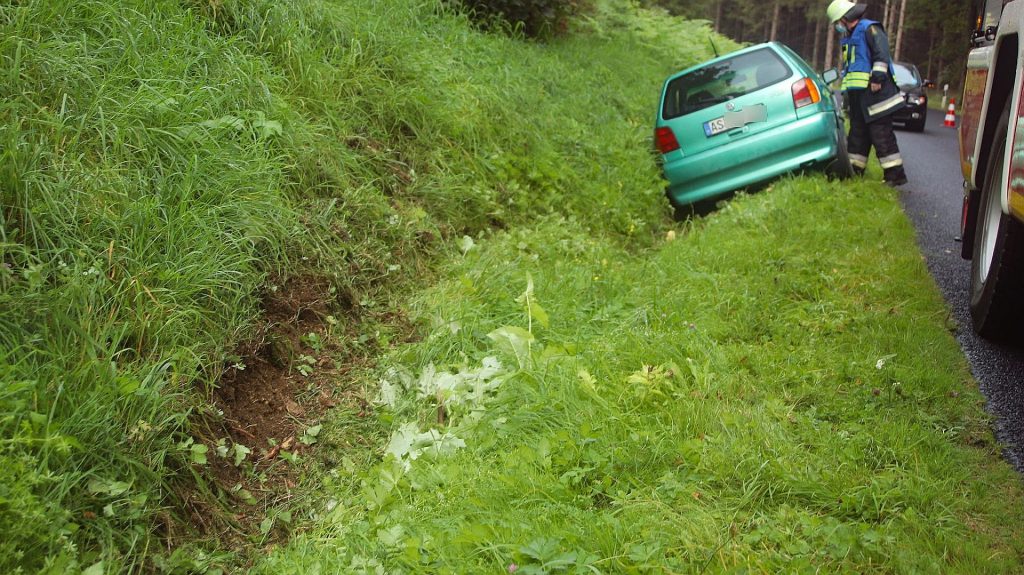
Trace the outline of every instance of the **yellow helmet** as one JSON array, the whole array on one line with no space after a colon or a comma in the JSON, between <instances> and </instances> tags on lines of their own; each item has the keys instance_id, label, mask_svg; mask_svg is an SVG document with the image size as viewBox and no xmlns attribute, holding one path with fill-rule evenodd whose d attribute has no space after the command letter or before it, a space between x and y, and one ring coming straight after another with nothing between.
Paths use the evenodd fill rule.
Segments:
<instances>
[{"instance_id":1,"label":"yellow helmet","mask_svg":"<svg viewBox=\"0 0 1024 575\"><path fill-rule=\"evenodd\" d=\"M833 0L827 9L827 16L830 22L834 23L838 21L858 4L848 0Z\"/></svg>"}]
</instances>

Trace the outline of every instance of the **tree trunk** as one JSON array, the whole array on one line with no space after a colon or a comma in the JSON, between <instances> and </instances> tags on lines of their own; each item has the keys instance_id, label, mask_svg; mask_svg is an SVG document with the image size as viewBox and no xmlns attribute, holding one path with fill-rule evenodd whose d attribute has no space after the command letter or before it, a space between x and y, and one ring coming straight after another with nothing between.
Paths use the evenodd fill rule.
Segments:
<instances>
[{"instance_id":1,"label":"tree trunk","mask_svg":"<svg viewBox=\"0 0 1024 575\"><path fill-rule=\"evenodd\" d=\"M834 64L834 57L835 31L833 25L829 24L826 37L826 48L824 69L831 68Z\"/></svg>"},{"instance_id":2,"label":"tree trunk","mask_svg":"<svg viewBox=\"0 0 1024 575\"><path fill-rule=\"evenodd\" d=\"M776 0L774 3L773 15L771 23L770 35L769 36L769 41L775 41L777 38L778 28L780 16L780 4L779 0Z\"/></svg>"},{"instance_id":3,"label":"tree trunk","mask_svg":"<svg viewBox=\"0 0 1024 575\"><path fill-rule=\"evenodd\" d=\"M935 29L931 27L929 35L929 40L928 57L926 69L926 75L928 79L935 80L935 75L933 74L933 70L935 39Z\"/></svg>"},{"instance_id":4,"label":"tree trunk","mask_svg":"<svg viewBox=\"0 0 1024 575\"><path fill-rule=\"evenodd\" d=\"M816 69L815 58L814 54L816 50L815 43L816 39L810 31L816 29L816 18L809 21L806 19L792 18L791 21L790 29L796 29L802 38L802 50L801 54L812 64L812 67Z\"/></svg>"},{"instance_id":5,"label":"tree trunk","mask_svg":"<svg viewBox=\"0 0 1024 575\"><path fill-rule=\"evenodd\" d=\"M721 32L722 8L724 1L720 1L716 3L716 9L714 21L714 28L715 32Z\"/></svg>"},{"instance_id":6,"label":"tree trunk","mask_svg":"<svg viewBox=\"0 0 1024 575\"><path fill-rule=\"evenodd\" d=\"M890 28L889 24L891 12L892 4L891 0L886 0L884 8L881 22L886 31L888 32Z\"/></svg>"},{"instance_id":7,"label":"tree trunk","mask_svg":"<svg viewBox=\"0 0 1024 575\"><path fill-rule=\"evenodd\" d=\"M815 69L822 70L829 68L827 63L819 67L821 53L820 49L821 45L821 34L822 26L816 19L813 23L814 30L812 65Z\"/></svg>"},{"instance_id":8,"label":"tree trunk","mask_svg":"<svg viewBox=\"0 0 1024 575\"><path fill-rule=\"evenodd\" d=\"M896 42L893 60L900 60L902 43L904 32L904 25L907 0L901 0L900 12L898 25L896 33Z\"/></svg>"}]
</instances>

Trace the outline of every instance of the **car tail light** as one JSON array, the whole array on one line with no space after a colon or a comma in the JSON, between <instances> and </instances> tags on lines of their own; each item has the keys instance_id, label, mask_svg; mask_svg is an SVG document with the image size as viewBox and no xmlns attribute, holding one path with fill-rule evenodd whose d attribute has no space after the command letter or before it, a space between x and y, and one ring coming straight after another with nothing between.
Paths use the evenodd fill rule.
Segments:
<instances>
[{"instance_id":1,"label":"car tail light","mask_svg":"<svg viewBox=\"0 0 1024 575\"><path fill-rule=\"evenodd\" d=\"M666 154L681 148L671 128L664 126L657 128L655 136L657 147L662 154Z\"/></svg>"},{"instance_id":2,"label":"car tail light","mask_svg":"<svg viewBox=\"0 0 1024 575\"><path fill-rule=\"evenodd\" d=\"M820 101L820 93L814 81L808 78L804 78L799 80L792 85L792 92L794 104L797 109L809 105L816 103Z\"/></svg>"}]
</instances>

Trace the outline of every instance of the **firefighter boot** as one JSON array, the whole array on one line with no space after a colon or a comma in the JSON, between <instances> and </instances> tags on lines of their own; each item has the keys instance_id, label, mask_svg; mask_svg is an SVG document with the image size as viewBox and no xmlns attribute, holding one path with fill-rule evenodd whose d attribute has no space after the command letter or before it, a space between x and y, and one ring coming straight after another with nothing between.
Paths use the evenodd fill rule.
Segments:
<instances>
[{"instance_id":1,"label":"firefighter boot","mask_svg":"<svg viewBox=\"0 0 1024 575\"><path fill-rule=\"evenodd\" d=\"M888 168L883 171L885 184L891 187L895 187L903 185L908 182L903 165L901 164L896 166Z\"/></svg>"},{"instance_id":2,"label":"firefighter boot","mask_svg":"<svg viewBox=\"0 0 1024 575\"><path fill-rule=\"evenodd\" d=\"M871 142L875 149L879 163L883 169L885 183L893 187L906 184L907 180L902 159L893 129L891 115L877 120L868 125L868 132Z\"/></svg>"}]
</instances>

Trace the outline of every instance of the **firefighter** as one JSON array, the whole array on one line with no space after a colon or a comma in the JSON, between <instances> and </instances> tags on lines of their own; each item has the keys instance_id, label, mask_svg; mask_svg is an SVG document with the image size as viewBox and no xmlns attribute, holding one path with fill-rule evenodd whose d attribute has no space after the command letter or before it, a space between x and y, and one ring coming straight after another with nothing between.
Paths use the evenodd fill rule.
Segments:
<instances>
[{"instance_id":1,"label":"firefighter","mask_svg":"<svg viewBox=\"0 0 1024 575\"><path fill-rule=\"evenodd\" d=\"M848 138L848 149L851 163L856 173L864 174L871 146L873 146L884 173L885 184L896 186L905 184L907 180L893 127L892 114L904 106L905 102L895 81L890 55L888 38L880 23L863 17L867 5L844 0L833 0L827 9L827 16L841 36L843 71L841 89L849 105L850 127Z\"/></svg>"}]
</instances>

